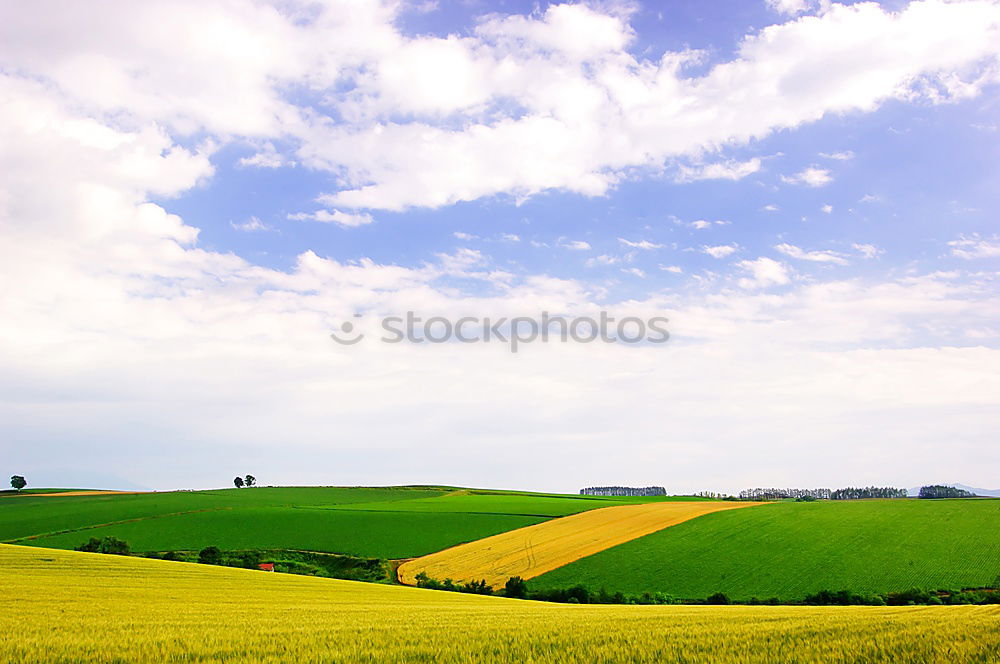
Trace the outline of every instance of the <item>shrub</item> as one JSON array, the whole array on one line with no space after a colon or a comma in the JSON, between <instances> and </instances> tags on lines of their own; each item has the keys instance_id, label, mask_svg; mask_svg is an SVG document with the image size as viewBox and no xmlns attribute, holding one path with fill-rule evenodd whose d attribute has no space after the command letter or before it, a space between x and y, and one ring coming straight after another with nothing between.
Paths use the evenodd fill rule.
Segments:
<instances>
[{"instance_id":1,"label":"shrub","mask_svg":"<svg viewBox=\"0 0 1000 664\"><path fill-rule=\"evenodd\" d=\"M118 555L131 555L131 550L130 545L125 541L113 536L108 536L100 539L92 537L85 543L75 548L78 551L91 552Z\"/></svg>"},{"instance_id":2,"label":"shrub","mask_svg":"<svg viewBox=\"0 0 1000 664\"><path fill-rule=\"evenodd\" d=\"M222 554L219 548L214 546L210 546L203 549L199 552L198 562L202 564L221 565L223 561L222 558Z\"/></svg>"}]
</instances>

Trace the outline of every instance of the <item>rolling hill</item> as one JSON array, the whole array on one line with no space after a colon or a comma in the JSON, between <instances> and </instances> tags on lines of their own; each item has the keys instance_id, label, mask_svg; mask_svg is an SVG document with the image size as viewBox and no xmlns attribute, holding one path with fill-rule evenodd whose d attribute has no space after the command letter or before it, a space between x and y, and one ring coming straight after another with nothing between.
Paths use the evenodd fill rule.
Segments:
<instances>
[{"instance_id":1,"label":"rolling hill","mask_svg":"<svg viewBox=\"0 0 1000 664\"><path fill-rule=\"evenodd\" d=\"M984 499L946 500L915 500L903 499L803 503L787 502L766 505L758 508L710 514L611 548L538 577L531 582L532 588L564 588L581 583L589 588L632 593L659 591L681 598L702 598L719 591L737 599L776 597L792 601L819 590L848 589L857 592L884 592L905 590L912 587L957 589L995 584L1000 574L1000 500Z\"/></svg>"},{"instance_id":2,"label":"rolling hill","mask_svg":"<svg viewBox=\"0 0 1000 664\"><path fill-rule=\"evenodd\" d=\"M129 542L135 551L195 550L212 545L225 550L252 549L297 549L382 558L404 558L423 555L452 546L562 516L601 507L642 502L636 499L416 487L374 488L304 487L282 488L259 487L254 489L72 496L6 495L0 499L0 542L70 549L93 537L114 536Z\"/></svg>"}]
</instances>

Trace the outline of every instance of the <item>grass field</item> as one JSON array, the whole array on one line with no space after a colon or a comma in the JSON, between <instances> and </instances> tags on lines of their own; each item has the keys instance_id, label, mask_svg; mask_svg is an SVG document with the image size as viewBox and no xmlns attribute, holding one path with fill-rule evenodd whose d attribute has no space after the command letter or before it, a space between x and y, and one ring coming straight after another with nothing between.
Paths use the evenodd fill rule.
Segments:
<instances>
[{"instance_id":1,"label":"grass field","mask_svg":"<svg viewBox=\"0 0 1000 664\"><path fill-rule=\"evenodd\" d=\"M881 662L970 664L996 661L1000 654L1000 607L731 607L583 606L559 605L123 557L0 545L0 584L6 608L0 615L0 660L19 663L122 662L148 663L172 661L277 663L282 662L584 662L735 662L740 664Z\"/></svg>"},{"instance_id":2,"label":"grass field","mask_svg":"<svg viewBox=\"0 0 1000 664\"><path fill-rule=\"evenodd\" d=\"M0 541L56 548L72 548L92 537L116 536L129 542L135 551L195 550L212 545L225 549L299 549L384 558L414 557L555 517L609 505L626 504L636 500L450 489L412 488L339 488L305 487L77 496L5 496L0 499Z\"/></svg>"},{"instance_id":3,"label":"grass field","mask_svg":"<svg viewBox=\"0 0 1000 664\"><path fill-rule=\"evenodd\" d=\"M885 500L770 504L759 508L712 514L626 543L555 570L533 580L532 588L565 588L576 584L628 593L660 591L681 598L702 598L719 591L738 599L779 597L791 601L822 589L867 592L903 591L912 587L954 589L994 584L1000 573L1000 500L977 500Z\"/></svg>"},{"instance_id":4,"label":"grass field","mask_svg":"<svg viewBox=\"0 0 1000 664\"><path fill-rule=\"evenodd\" d=\"M397 570L402 583L415 584L417 575L423 573L436 580L452 579L457 582L480 580L495 588L501 586L512 576L529 579L622 543L712 512L759 506L760 503L717 502L667 502L609 507L577 514L504 533L437 552L405 563Z\"/></svg>"}]
</instances>

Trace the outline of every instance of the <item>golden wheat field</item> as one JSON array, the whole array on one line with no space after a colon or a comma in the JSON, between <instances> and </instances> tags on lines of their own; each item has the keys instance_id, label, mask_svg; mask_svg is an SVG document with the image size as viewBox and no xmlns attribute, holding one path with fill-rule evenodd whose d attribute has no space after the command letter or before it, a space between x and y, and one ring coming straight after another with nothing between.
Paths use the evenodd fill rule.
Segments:
<instances>
[{"instance_id":1,"label":"golden wheat field","mask_svg":"<svg viewBox=\"0 0 1000 664\"><path fill-rule=\"evenodd\" d=\"M617 545L712 512L756 506L762 503L722 502L694 502L678 501L619 506L597 509L548 521L457 546L409 561L399 567L398 573L401 583L416 585L416 575L423 573L436 580L450 579L463 582L484 580L492 587L500 587L512 576L529 579Z\"/></svg>"},{"instance_id":2,"label":"golden wheat field","mask_svg":"<svg viewBox=\"0 0 1000 664\"><path fill-rule=\"evenodd\" d=\"M0 579L5 605L0 622L0 661L17 662L399 662L918 662L990 662L1000 657L1000 607L925 607L871 608L612 606L559 605L179 563L0 545Z\"/></svg>"},{"instance_id":3,"label":"golden wheat field","mask_svg":"<svg viewBox=\"0 0 1000 664\"><path fill-rule=\"evenodd\" d=\"M965 663L997 661L1000 656L1000 607L723 607L562 605L143 559L0 545L0 583L5 605L0 617L0 661L9 662L446 662L711 662L756 663L933 662Z\"/></svg>"}]
</instances>

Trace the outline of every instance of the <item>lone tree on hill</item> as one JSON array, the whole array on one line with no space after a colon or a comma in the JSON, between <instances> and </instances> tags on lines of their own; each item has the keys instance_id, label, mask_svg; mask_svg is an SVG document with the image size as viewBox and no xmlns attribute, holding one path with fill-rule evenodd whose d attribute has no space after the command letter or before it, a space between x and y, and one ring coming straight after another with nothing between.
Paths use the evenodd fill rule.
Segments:
<instances>
[{"instance_id":1,"label":"lone tree on hill","mask_svg":"<svg viewBox=\"0 0 1000 664\"><path fill-rule=\"evenodd\" d=\"M24 487L28 485L24 477L19 475L12 475L10 482L12 487L18 491L24 488Z\"/></svg>"},{"instance_id":2,"label":"lone tree on hill","mask_svg":"<svg viewBox=\"0 0 1000 664\"><path fill-rule=\"evenodd\" d=\"M252 475L245 475L245 484L247 487L251 487L255 486L256 482L256 478Z\"/></svg>"},{"instance_id":3,"label":"lone tree on hill","mask_svg":"<svg viewBox=\"0 0 1000 664\"><path fill-rule=\"evenodd\" d=\"M237 488L241 488L243 487L245 483L243 478L239 476L238 476L234 478L234 483L236 487Z\"/></svg>"}]
</instances>

